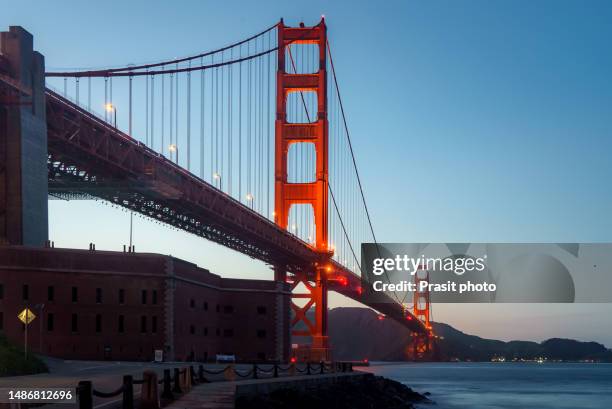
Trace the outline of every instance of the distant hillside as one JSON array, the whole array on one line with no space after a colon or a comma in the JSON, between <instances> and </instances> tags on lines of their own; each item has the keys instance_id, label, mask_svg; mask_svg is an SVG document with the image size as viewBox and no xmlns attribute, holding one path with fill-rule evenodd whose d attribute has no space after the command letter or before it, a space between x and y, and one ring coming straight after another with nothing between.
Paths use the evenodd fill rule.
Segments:
<instances>
[{"instance_id":1,"label":"distant hillside","mask_svg":"<svg viewBox=\"0 0 612 409\"><path fill-rule=\"evenodd\" d=\"M489 361L494 357L503 357L507 360L518 359L535 359L539 357L545 357L549 360L577 361L584 360L592 360L604 362L612 362L612 351L595 342L583 342L567 339L554 338L540 343L528 341L504 341L484 339L477 336L466 334L446 324L434 323L434 332L443 338L438 340L439 359L444 360L458 359L464 361ZM391 319L380 320L375 312L366 308L336 308L329 311L329 336L334 349L334 358L340 360L359 360L363 359L395 361L407 359L406 346L411 341L411 335L407 329Z\"/></svg>"}]
</instances>

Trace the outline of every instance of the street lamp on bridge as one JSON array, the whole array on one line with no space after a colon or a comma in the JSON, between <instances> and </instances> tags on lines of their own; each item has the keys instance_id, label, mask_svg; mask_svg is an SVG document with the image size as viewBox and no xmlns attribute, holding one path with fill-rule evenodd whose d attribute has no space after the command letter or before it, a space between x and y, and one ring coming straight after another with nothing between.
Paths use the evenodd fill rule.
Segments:
<instances>
[{"instance_id":1,"label":"street lamp on bridge","mask_svg":"<svg viewBox=\"0 0 612 409\"><path fill-rule=\"evenodd\" d=\"M247 202L249 202L249 204L252 210L253 210L253 207L254 197L251 193L247 193L246 198Z\"/></svg>"},{"instance_id":2,"label":"street lamp on bridge","mask_svg":"<svg viewBox=\"0 0 612 409\"><path fill-rule=\"evenodd\" d=\"M113 119L114 117L113 124L113 125L116 129L117 127L117 109L115 105L111 103L106 103L105 106L106 111L113 114Z\"/></svg>"},{"instance_id":3,"label":"street lamp on bridge","mask_svg":"<svg viewBox=\"0 0 612 409\"><path fill-rule=\"evenodd\" d=\"M222 189L222 179L220 173L216 172L214 172L213 174L213 178L216 182L218 180L219 185L218 187L221 191Z\"/></svg>"},{"instance_id":4,"label":"street lamp on bridge","mask_svg":"<svg viewBox=\"0 0 612 409\"><path fill-rule=\"evenodd\" d=\"M168 145L168 149L170 153L170 160L172 160L172 153L175 153L175 163L179 164L178 163L178 148L177 144L173 144L175 143Z\"/></svg>"}]
</instances>

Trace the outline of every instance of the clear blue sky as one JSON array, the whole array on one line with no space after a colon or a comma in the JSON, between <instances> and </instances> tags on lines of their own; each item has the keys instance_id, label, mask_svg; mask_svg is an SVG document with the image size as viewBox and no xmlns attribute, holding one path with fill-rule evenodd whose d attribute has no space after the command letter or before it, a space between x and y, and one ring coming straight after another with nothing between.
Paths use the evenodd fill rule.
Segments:
<instances>
[{"instance_id":1,"label":"clear blue sky","mask_svg":"<svg viewBox=\"0 0 612 409\"><path fill-rule=\"evenodd\" d=\"M231 43L275 23L282 15L288 23L314 23L325 13L357 156L379 241L392 242L511 242L612 242L612 80L612 2L602 1L394 1L370 2L173 1L34 2L1 0L0 28L20 24L35 35L35 47L45 54L48 68L123 65L191 54ZM553 335L598 340L612 347L612 305L593 305L487 306L435 306L435 318L483 336L542 340ZM85 248L91 240L101 248L119 249L125 242L127 215L94 203L53 203L51 207L51 237L59 245ZM139 249L176 254L226 276L271 276L266 268L202 240L139 220L136 225L136 243ZM334 296L333 305L347 305L347 301Z\"/></svg>"}]
</instances>

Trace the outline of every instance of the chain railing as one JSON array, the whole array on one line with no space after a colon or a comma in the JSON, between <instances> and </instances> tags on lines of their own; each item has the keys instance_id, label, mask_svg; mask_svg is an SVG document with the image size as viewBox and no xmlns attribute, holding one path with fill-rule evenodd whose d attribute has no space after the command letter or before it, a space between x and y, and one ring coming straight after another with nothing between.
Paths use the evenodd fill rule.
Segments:
<instances>
[{"instance_id":1,"label":"chain railing","mask_svg":"<svg viewBox=\"0 0 612 409\"><path fill-rule=\"evenodd\" d=\"M239 371L232 363L219 370L207 369L200 363L196 372L193 365L181 368L173 368L171 376L171 369L164 369L162 378L158 379L157 373L150 370L144 371L142 379L134 379L132 375L124 375L122 385L113 391L102 391L94 388L92 381L84 380L79 382L77 388L78 405L80 409L93 409L93 398L97 397L106 399L121 396L123 409L134 409L134 385L142 385L140 409L160 409L162 400L168 402L176 399L177 395L181 395L189 392L193 385L212 382L206 375L215 376L223 374L226 380L234 380L236 376L242 379L260 379L260 375L265 375L265 378L277 378L281 376L295 376L299 374L312 375L330 373L354 372L352 362L312 363L308 362L304 366L294 363L283 366L275 363L267 368L261 365L253 364L252 368L246 371ZM161 393L158 389L161 385Z\"/></svg>"}]
</instances>

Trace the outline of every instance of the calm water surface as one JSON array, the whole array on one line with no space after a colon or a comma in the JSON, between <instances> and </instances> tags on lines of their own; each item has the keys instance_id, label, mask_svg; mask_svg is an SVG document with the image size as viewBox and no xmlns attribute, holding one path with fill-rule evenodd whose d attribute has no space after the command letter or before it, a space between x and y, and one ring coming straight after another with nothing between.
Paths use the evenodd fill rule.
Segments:
<instances>
[{"instance_id":1,"label":"calm water surface","mask_svg":"<svg viewBox=\"0 0 612 409\"><path fill-rule=\"evenodd\" d=\"M364 370L402 382L419 392L431 392L430 398L436 402L435 408L444 409L468 408L473 409L607 409L612 408L612 364L496 363L374 363ZM433 405L420 405L420 408L433 408Z\"/></svg>"}]
</instances>

